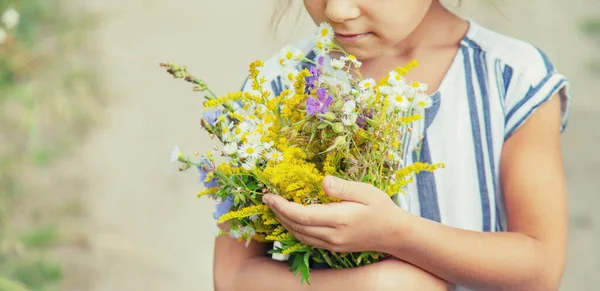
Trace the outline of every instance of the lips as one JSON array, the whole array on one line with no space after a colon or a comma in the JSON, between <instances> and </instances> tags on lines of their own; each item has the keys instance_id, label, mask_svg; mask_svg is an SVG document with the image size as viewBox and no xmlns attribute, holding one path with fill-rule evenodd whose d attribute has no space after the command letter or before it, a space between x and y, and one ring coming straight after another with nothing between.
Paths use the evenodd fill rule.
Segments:
<instances>
[{"instance_id":1,"label":"lips","mask_svg":"<svg viewBox=\"0 0 600 291\"><path fill-rule=\"evenodd\" d=\"M355 34L351 33L336 33L336 38L339 40L348 42L352 41L356 41L363 38L364 37L370 35L370 33L368 32L366 33Z\"/></svg>"},{"instance_id":2,"label":"lips","mask_svg":"<svg viewBox=\"0 0 600 291\"><path fill-rule=\"evenodd\" d=\"M336 36L346 38L356 37L367 34L368 33L360 33L356 34L350 33L336 33Z\"/></svg>"}]
</instances>

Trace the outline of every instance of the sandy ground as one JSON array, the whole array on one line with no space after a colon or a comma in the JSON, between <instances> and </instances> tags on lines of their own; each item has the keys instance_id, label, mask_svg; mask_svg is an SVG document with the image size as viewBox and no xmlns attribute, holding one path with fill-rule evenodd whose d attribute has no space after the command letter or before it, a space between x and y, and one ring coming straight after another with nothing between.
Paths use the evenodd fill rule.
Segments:
<instances>
[{"instance_id":1,"label":"sandy ground","mask_svg":"<svg viewBox=\"0 0 600 291\"><path fill-rule=\"evenodd\" d=\"M213 145L199 126L202 97L190 91L190 87L182 82L173 80L157 66L159 61L173 61L187 64L194 73L204 77L217 93L236 89L244 79L249 61L268 56L280 46L269 33L268 26L271 5L267 1L149 0L85 0L86 9L107 14L107 18L93 34L101 70L111 101L104 121L65 163L77 166L76 178L84 182L87 216L84 223L91 245L87 283L69 290L112 291L212 290L212 202L195 198L195 193L200 189L194 171L182 174L168 161L171 148L177 144L186 152L203 151ZM599 179L595 179L600 159L593 151L600 141L600 132L597 128L599 104L593 80L583 68L593 51L577 32L576 21L589 11L600 11L598 2L590 0L540 0L520 1L512 0L498 6L505 17L495 10L467 1L460 12L482 24L511 35L531 41L546 51L561 71L571 79L574 102L569 128L565 136L565 159L570 191L570 241L568 266L562 290L600 290L600 278L596 275L600 270L600 215L596 207L600 204ZM301 21L295 33L279 40L293 41L313 27L309 21ZM288 24L283 29L292 29Z\"/></svg>"}]
</instances>

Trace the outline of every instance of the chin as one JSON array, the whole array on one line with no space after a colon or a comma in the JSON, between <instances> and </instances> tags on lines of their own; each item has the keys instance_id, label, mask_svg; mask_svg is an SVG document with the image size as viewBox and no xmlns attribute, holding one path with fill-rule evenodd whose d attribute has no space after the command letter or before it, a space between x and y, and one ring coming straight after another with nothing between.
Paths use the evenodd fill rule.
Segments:
<instances>
[{"instance_id":1,"label":"chin","mask_svg":"<svg viewBox=\"0 0 600 291\"><path fill-rule=\"evenodd\" d=\"M357 59L362 61L371 59L376 57L380 55L377 49L375 49L367 47L343 47L346 52L351 55L354 55Z\"/></svg>"}]
</instances>

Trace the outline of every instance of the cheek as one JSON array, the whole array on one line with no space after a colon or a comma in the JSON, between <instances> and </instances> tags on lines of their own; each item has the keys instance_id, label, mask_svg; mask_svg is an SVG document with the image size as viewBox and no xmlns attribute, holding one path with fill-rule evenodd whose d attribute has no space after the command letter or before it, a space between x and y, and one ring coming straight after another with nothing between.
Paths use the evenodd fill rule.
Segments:
<instances>
[{"instance_id":1,"label":"cheek","mask_svg":"<svg viewBox=\"0 0 600 291\"><path fill-rule=\"evenodd\" d=\"M386 9L379 9L370 13L374 23L377 28L377 34L386 41L393 42L401 41L410 35L423 20L430 8L431 4L431 0L424 0L414 1L396 1L388 4Z\"/></svg>"},{"instance_id":2,"label":"cheek","mask_svg":"<svg viewBox=\"0 0 600 291\"><path fill-rule=\"evenodd\" d=\"M326 4L327 0L304 0L304 5L306 10L309 15L313 20L315 24L319 24L323 22L327 21L327 19L325 13ZM295 1L297 0L292 0Z\"/></svg>"}]
</instances>

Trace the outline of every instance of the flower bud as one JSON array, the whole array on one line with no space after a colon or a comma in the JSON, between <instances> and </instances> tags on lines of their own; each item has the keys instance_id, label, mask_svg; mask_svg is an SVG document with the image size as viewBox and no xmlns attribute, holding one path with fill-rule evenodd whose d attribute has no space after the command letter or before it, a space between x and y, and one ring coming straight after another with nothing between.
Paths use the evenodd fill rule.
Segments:
<instances>
[{"instance_id":1,"label":"flower bud","mask_svg":"<svg viewBox=\"0 0 600 291\"><path fill-rule=\"evenodd\" d=\"M334 121L336 118L335 114L331 112L328 112L322 115L321 116L327 120L330 121Z\"/></svg>"},{"instance_id":2,"label":"flower bud","mask_svg":"<svg viewBox=\"0 0 600 291\"><path fill-rule=\"evenodd\" d=\"M340 134L338 133L342 133L344 131L344 127L343 124L339 123L335 123L332 127L334 132Z\"/></svg>"}]
</instances>

